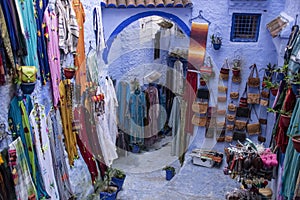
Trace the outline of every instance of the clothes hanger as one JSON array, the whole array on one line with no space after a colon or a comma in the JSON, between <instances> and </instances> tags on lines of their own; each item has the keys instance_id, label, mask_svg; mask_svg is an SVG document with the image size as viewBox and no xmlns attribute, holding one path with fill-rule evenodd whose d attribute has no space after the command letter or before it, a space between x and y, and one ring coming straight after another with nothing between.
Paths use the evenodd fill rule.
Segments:
<instances>
[{"instance_id":1,"label":"clothes hanger","mask_svg":"<svg viewBox=\"0 0 300 200\"><path fill-rule=\"evenodd\" d=\"M211 23L208 19L204 18L201 13L204 11L200 10L199 13L200 14L196 17L190 19L189 21L190 23L195 19L200 18L198 19L203 19L205 21L210 25Z\"/></svg>"}]
</instances>

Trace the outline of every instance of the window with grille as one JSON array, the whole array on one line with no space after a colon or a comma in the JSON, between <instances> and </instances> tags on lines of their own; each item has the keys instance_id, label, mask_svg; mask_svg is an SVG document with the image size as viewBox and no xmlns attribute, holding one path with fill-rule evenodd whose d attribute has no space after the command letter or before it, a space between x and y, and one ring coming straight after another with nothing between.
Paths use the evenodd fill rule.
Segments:
<instances>
[{"instance_id":1,"label":"window with grille","mask_svg":"<svg viewBox=\"0 0 300 200\"><path fill-rule=\"evenodd\" d=\"M230 40L234 42L257 42L259 33L261 14L255 14L237 13L233 13L232 20L231 36Z\"/></svg>"}]
</instances>

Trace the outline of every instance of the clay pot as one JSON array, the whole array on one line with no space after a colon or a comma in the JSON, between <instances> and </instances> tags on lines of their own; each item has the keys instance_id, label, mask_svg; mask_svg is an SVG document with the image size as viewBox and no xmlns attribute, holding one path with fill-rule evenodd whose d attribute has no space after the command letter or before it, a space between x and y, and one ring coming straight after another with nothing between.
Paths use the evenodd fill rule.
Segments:
<instances>
[{"instance_id":1,"label":"clay pot","mask_svg":"<svg viewBox=\"0 0 300 200\"><path fill-rule=\"evenodd\" d=\"M279 88L271 88L270 90L272 95L275 96L277 95L278 89Z\"/></svg>"},{"instance_id":2,"label":"clay pot","mask_svg":"<svg viewBox=\"0 0 300 200\"><path fill-rule=\"evenodd\" d=\"M284 127L288 128L290 123L291 116L281 114L280 117L279 121L279 125L282 127Z\"/></svg>"},{"instance_id":3,"label":"clay pot","mask_svg":"<svg viewBox=\"0 0 300 200\"><path fill-rule=\"evenodd\" d=\"M300 134L296 134L298 135L294 135L292 138L293 144L296 151L300 153Z\"/></svg>"},{"instance_id":4,"label":"clay pot","mask_svg":"<svg viewBox=\"0 0 300 200\"><path fill-rule=\"evenodd\" d=\"M76 70L72 68L64 68L64 74L67 80L68 79L72 79L74 77Z\"/></svg>"},{"instance_id":5,"label":"clay pot","mask_svg":"<svg viewBox=\"0 0 300 200\"><path fill-rule=\"evenodd\" d=\"M232 69L232 72L234 76L239 76L240 74L240 69Z\"/></svg>"},{"instance_id":6,"label":"clay pot","mask_svg":"<svg viewBox=\"0 0 300 200\"><path fill-rule=\"evenodd\" d=\"M202 86L206 86L206 81L204 79L200 78L200 85Z\"/></svg>"}]
</instances>

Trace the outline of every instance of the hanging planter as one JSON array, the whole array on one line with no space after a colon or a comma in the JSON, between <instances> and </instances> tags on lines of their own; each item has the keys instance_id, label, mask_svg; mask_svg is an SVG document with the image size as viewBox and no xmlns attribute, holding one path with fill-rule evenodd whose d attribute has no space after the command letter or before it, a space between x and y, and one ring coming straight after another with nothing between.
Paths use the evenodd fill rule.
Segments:
<instances>
[{"instance_id":1,"label":"hanging planter","mask_svg":"<svg viewBox=\"0 0 300 200\"><path fill-rule=\"evenodd\" d=\"M215 50L219 50L221 47L222 43L222 39L219 35L218 37L218 34L212 34L211 37L211 42L213 46L213 47Z\"/></svg>"},{"instance_id":2,"label":"hanging planter","mask_svg":"<svg viewBox=\"0 0 300 200\"><path fill-rule=\"evenodd\" d=\"M272 95L275 96L277 95L278 89L277 87L274 87L270 89Z\"/></svg>"},{"instance_id":3,"label":"hanging planter","mask_svg":"<svg viewBox=\"0 0 300 200\"><path fill-rule=\"evenodd\" d=\"M34 83L22 83L21 82L20 87L23 93L24 94L29 95L33 93L31 92L33 92L35 88L35 83L37 82L32 82Z\"/></svg>"},{"instance_id":4,"label":"hanging planter","mask_svg":"<svg viewBox=\"0 0 300 200\"><path fill-rule=\"evenodd\" d=\"M206 80L204 78L200 78L200 85L202 86L206 86Z\"/></svg>"},{"instance_id":5,"label":"hanging planter","mask_svg":"<svg viewBox=\"0 0 300 200\"><path fill-rule=\"evenodd\" d=\"M281 127L288 127L290 123L291 116L289 115L281 114L280 116L279 123Z\"/></svg>"},{"instance_id":6,"label":"hanging planter","mask_svg":"<svg viewBox=\"0 0 300 200\"><path fill-rule=\"evenodd\" d=\"M66 67L68 68L64 68L64 74L66 79L72 79L74 77L76 70L77 69L70 67Z\"/></svg>"},{"instance_id":7,"label":"hanging planter","mask_svg":"<svg viewBox=\"0 0 300 200\"><path fill-rule=\"evenodd\" d=\"M294 93L296 97L299 97L300 93L299 94L300 88L300 83L298 82L299 83L293 82L295 83L292 82L291 84L293 93Z\"/></svg>"},{"instance_id":8,"label":"hanging planter","mask_svg":"<svg viewBox=\"0 0 300 200\"><path fill-rule=\"evenodd\" d=\"M300 153L300 134L297 134L292 137L293 145L296 151Z\"/></svg>"}]
</instances>

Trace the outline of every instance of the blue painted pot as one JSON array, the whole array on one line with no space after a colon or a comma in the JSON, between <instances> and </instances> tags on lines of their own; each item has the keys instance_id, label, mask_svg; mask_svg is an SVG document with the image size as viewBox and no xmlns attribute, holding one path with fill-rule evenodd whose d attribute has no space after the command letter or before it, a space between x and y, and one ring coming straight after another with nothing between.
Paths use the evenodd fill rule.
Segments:
<instances>
[{"instance_id":1,"label":"blue painted pot","mask_svg":"<svg viewBox=\"0 0 300 200\"><path fill-rule=\"evenodd\" d=\"M122 179L116 177L112 177L112 180L113 184L117 186L118 187L118 191L120 191L121 190L125 180L126 176Z\"/></svg>"},{"instance_id":2,"label":"blue painted pot","mask_svg":"<svg viewBox=\"0 0 300 200\"><path fill-rule=\"evenodd\" d=\"M168 180L168 181L172 179L174 175L172 170L166 170L166 180Z\"/></svg>"},{"instance_id":3,"label":"blue painted pot","mask_svg":"<svg viewBox=\"0 0 300 200\"><path fill-rule=\"evenodd\" d=\"M297 96L299 96L300 86L300 84L298 83L291 83L293 93Z\"/></svg>"},{"instance_id":4,"label":"blue painted pot","mask_svg":"<svg viewBox=\"0 0 300 200\"><path fill-rule=\"evenodd\" d=\"M23 93L24 94L28 94L28 95L32 94L33 90L34 92L35 86L35 82L33 83L21 83L20 87Z\"/></svg>"},{"instance_id":5,"label":"blue painted pot","mask_svg":"<svg viewBox=\"0 0 300 200\"><path fill-rule=\"evenodd\" d=\"M221 46L221 43L217 44L213 44L213 48L216 50L219 50Z\"/></svg>"},{"instance_id":6,"label":"blue painted pot","mask_svg":"<svg viewBox=\"0 0 300 200\"><path fill-rule=\"evenodd\" d=\"M278 81L282 81L283 80L285 76L284 73L278 73L276 78L277 78Z\"/></svg>"},{"instance_id":7,"label":"blue painted pot","mask_svg":"<svg viewBox=\"0 0 300 200\"><path fill-rule=\"evenodd\" d=\"M140 149L138 145L134 144L132 147L132 152L135 153L139 153L140 151Z\"/></svg>"},{"instance_id":8,"label":"blue painted pot","mask_svg":"<svg viewBox=\"0 0 300 200\"><path fill-rule=\"evenodd\" d=\"M115 200L117 196L117 192L112 193L104 192L100 192L100 199L103 200Z\"/></svg>"}]
</instances>

